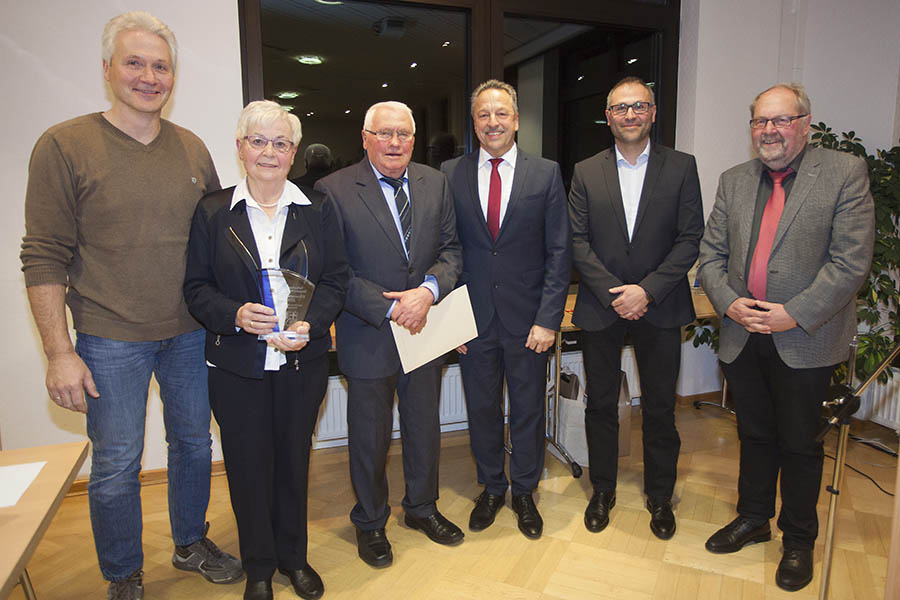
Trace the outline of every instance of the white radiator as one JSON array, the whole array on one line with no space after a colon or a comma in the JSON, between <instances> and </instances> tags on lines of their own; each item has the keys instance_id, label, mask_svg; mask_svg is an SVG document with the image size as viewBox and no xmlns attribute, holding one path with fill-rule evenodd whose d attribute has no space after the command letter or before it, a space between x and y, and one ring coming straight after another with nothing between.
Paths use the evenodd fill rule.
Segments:
<instances>
[{"instance_id":1,"label":"white radiator","mask_svg":"<svg viewBox=\"0 0 900 600\"><path fill-rule=\"evenodd\" d=\"M313 439L313 448L321 448L346 445L347 441L347 387L345 379L339 375L330 377L325 399L320 410L318 423ZM440 415L441 431L449 431L467 428L467 419L459 365L450 365L443 369L440 406ZM394 410L393 438L399 437L399 417L395 403Z\"/></svg>"},{"instance_id":2,"label":"white radiator","mask_svg":"<svg viewBox=\"0 0 900 600\"><path fill-rule=\"evenodd\" d=\"M855 416L860 419L869 420L895 430L900 434L900 369L891 368L893 376L886 385L878 383L873 384L861 395L861 407Z\"/></svg>"}]
</instances>

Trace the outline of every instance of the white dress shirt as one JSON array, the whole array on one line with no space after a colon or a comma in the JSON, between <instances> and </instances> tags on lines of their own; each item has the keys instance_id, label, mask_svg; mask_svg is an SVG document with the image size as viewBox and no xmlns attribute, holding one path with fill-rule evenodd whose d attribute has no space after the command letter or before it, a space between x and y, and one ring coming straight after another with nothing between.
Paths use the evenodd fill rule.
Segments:
<instances>
[{"instance_id":1,"label":"white dress shirt","mask_svg":"<svg viewBox=\"0 0 900 600\"><path fill-rule=\"evenodd\" d=\"M247 213L259 256L261 268L280 268L279 258L281 253L282 239L290 204L307 205L312 203L299 188L290 181L286 181L282 194L279 198L275 214L271 219L251 196L248 187L246 177L236 187L233 193L230 209L243 199L247 204ZM280 316L279 331L284 329L283 317L286 310L289 291L287 283L283 279L271 278L271 289L276 310L276 314ZM265 366L265 371L277 371L287 361L284 353L272 346L267 346Z\"/></svg>"},{"instance_id":2,"label":"white dress shirt","mask_svg":"<svg viewBox=\"0 0 900 600\"><path fill-rule=\"evenodd\" d=\"M617 147L615 147L616 160L619 182L629 239L632 238L649 157L650 143L648 139L647 145L638 157L635 165L631 165L623 156Z\"/></svg>"},{"instance_id":3,"label":"white dress shirt","mask_svg":"<svg viewBox=\"0 0 900 600\"><path fill-rule=\"evenodd\" d=\"M502 162L497 166L501 181L501 198L499 220L501 227L505 217L510 197L517 156L517 144L513 145L501 158ZM490 159L495 158L482 148L479 151L477 166L478 189L481 206L486 222L488 209L490 182L490 178L492 170Z\"/></svg>"}]
</instances>

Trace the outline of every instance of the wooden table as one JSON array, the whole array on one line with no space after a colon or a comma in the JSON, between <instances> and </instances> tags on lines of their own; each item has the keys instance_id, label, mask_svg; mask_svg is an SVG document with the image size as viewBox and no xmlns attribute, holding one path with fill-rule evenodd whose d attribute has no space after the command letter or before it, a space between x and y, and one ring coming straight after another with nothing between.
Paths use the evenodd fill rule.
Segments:
<instances>
[{"instance_id":1,"label":"wooden table","mask_svg":"<svg viewBox=\"0 0 900 600\"><path fill-rule=\"evenodd\" d=\"M582 468L572 457L567 450L559 441L559 390L561 373L562 333L576 331L580 329L572 323L572 318L577 292L568 293L561 326L556 335L554 351L554 361L552 367L548 364L548 369L552 368L552 372L548 374L548 380L553 382L552 393L548 393L546 411L548 427L545 436L549 444L555 447L562 460L567 463L574 477L578 479L582 474ZM707 296L698 290L693 290L692 298L697 319L714 318L716 314ZM724 392L721 408L727 409L724 405Z\"/></svg>"},{"instance_id":2,"label":"wooden table","mask_svg":"<svg viewBox=\"0 0 900 600\"><path fill-rule=\"evenodd\" d=\"M0 584L0 599L7 598L24 573L29 560L45 532L87 455L88 442L83 441L56 445L14 450L0 451L0 466L6 466L37 462L47 462L15 506L0 509Z\"/></svg>"}]
</instances>

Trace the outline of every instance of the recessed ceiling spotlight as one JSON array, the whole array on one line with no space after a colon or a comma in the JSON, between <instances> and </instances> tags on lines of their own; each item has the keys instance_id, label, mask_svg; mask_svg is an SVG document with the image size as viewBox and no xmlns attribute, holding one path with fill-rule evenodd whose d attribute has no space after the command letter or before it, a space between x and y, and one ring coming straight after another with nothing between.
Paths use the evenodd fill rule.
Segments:
<instances>
[{"instance_id":1,"label":"recessed ceiling spotlight","mask_svg":"<svg viewBox=\"0 0 900 600\"><path fill-rule=\"evenodd\" d=\"M306 116L309 117L314 115L315 113L311 111L311 112L306 113Z\"/></svg>"},{"instance_id":2,"label":"recessed ceiling spotlight","mask_svg":"<svg viewBox=\"0 0 900 600\"><path fill-rule=\"evenodd\" d=\"M577 81L581 81L583 80L585 76L584 75L580 75L577 77Z\"/></svg>"},{"instance_id":3,"label":"recessed ceiling spotlight","mask_svg":"<svg viewBox=\"0 0 900 600\"><path fill-rule=\"evenodd\" d=\"M340 0L315 0L315 2L324 5L340 5L344 3Z\"/></svg>"},{"instance_id":4,"label":"recessed ceiling spotlight","mask_svg":"<svg viewBox=\"0 0 900 600\"><path fill-rule=\"evenodd\" d=\"M282 91L275 94L276 97L280 99L293 99L298 97L301 93L294 91Z\"/></svg>"},{"instance_id":5,"label":"recessed ceiling spotlight","mask_svg":"<svg viewBox=\"0 0 900 600\"><path fill-rule=\"evenodd\" d=\"M604 120L594 120L595 124L606 124L608 123Z\"/></svg>"},{"instance_id":6,"label":"recessed ceiling spotlight","mask_svg":"<svg viewBox=\"0 0 900 600\"><path fill-rule=\"evenodd\" d=\"M415 68L419 65L418 64L417 62L413 62L410 64L410 68Z\"/></svg>"},{"instance_id":7,"label":"recessed ceiling spotlight","mask_svg":"<svg viewBox=\"0 0 900 600\"><path fill-rule=\"evenodd\" d=\"M388 83L384 82L386 83L382 83L381 87L383 88L387 88L388 87Z\"/></svg>"},{"instance_id":8,"label":"recessed ceiling spotlight","mask_svg":"<svg viewBox=\"0 0 900 600\"><path fill-rule=\"evenodd\" d=\"M451 43L449 42L451 41L445 41L442 43L442 47L449 47Z\"/></svg>"},{"instance_id":9,"label":"recessed ceiling spotlight","mask_svg":"<svg viewBox=\"0 0 900 600\"><path fill-rule=\"evenodd\" d=\"M344 111L344 114L350 114L351 110L349 109L348 109Z\"/></svg>"},{"instance_id":10,"label":"recessed ceiling spotlight","mask_svg":"<svg viewBox=\"0 0 900 600\"><path fill-rule=\"evenodd\" d=\"M293 110L296 107L292 105L281 105L284 110L289 112Z\"/></svg>"},{"instance_id":11,"label":"recessed ceiling spotlight","mask_svg":"<svg viewBox=\"0 0 900 600\"><path fill-rule=\"evenodd\" d=\"M307 65L318 65L324 62L322 57L317 55L302 55L294 58L302 64Z\"/></svg>"},{"instance_id":12,"label":"recessed ceiling spotlight","mask_svg":"<svg viewBox=\"0 0 900 600\"><path fill-rule=\"evenodd\" d=\"M633 64L639 60L636 58L631 58L627 60L626 63L630 65Z\"/></svg>"}]
</instances>

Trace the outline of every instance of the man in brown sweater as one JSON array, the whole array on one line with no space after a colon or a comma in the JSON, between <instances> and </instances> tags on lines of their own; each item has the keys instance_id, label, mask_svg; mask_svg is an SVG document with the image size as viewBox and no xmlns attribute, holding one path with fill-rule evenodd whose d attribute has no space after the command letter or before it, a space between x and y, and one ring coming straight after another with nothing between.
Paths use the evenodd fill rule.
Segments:
<instances>
[{"instance_id":1,"label":"man in brown sweater","mask_svg":"<svg viewBox=\"0 0 900 600\"><path fill-rule=\"evenodd\" d=\"M211 447L203 331L189 314L181 292L190 219L198 199L221 186L205 144L191 132L160 118L172 90L177 54L175 37L166 25L148 13L132 11L110 20L103 33L103 72L114 98L109 110L79 117L51 127L36 143L30 162L26 202L26 228L21 255L29 300L48 362L46 383L51 399L62 408L85 413L87 430L93 449L89 493L91 519L101 572L109 582L108 598L142 598L142 523L139 482L148 390L151 374L156 376L163 404L168 446L169 512L175 547L172 564L179 569L197 571L213 583L230 583L242 578L240 560L222 552L206 537L205 515L209 498ZM73 347L66 320L66 303L71 311L77 336Z\"/></svg>"}]
</instances>

